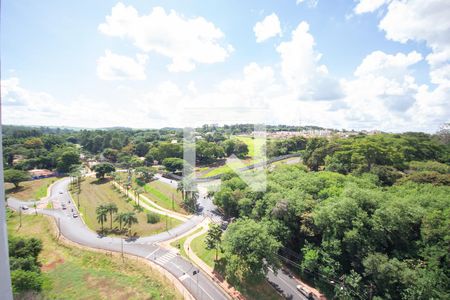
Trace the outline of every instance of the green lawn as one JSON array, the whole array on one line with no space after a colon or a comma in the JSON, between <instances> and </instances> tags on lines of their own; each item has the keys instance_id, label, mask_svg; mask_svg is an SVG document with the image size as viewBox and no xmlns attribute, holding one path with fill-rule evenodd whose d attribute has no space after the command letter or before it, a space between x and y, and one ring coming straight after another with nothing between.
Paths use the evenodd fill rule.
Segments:
<instances>
[{"instance_id":1,"label":"green lawn","mask_svg":"<svg viewBox=\"0 0 450 300\"><path fill-rule=\"evenodd\" d=\"M156 180L150 182L141 187L136 183L134 175L132 179L132 184L134 188L144 188L144 195L162 207L179 213L186 214L187 213L182 206L182 196L180 191L177 191L177 189L169 184ZM127 178L127 174L123 173L118 173L120 177L124 180ZM172 196L174 201L172 205Z\"/></svg>"},{"instance_id":2,"label":"green lawn","mask_svg":"<svg viewBox=\"0 0 450 300\"><path fill-rule=\"evenodd\" d=\"M45 299L183 299L170 281L157 272L152 270L149 266L133 259L125 258L124 263L119 256L113 256L72 247L62 244L57 241L49 218L38 215L22 215L22 227L18 229L19 223L18 213L9 212L7 220L9 235L40 238L43 243L43 250L38 259L42 264L42 270L47 282L40 298Z\"/></svg>"},{"instance_id":3,"label":"green lawn","mask_svg":"<svg viewBox=\"0 0 450 300\"><path fill-rule=\"evenodd\" d=\"M248 136L236 136L235 138L247 144L248 148L249 149L248 156L254 158L255 156L259 156L262 152L262 148L265 143L265 139L259 138L257 138L253 139L252 137Z\"/></svg>"},{"instance_id":4,"label":"green lawn","mask_svg":"<svg viewBox=\"0 0 450 300\"><path fill-rule=\"evenodd\" d=\"M233 137L247 144L249 151L247 159L239 161L245 166L248 166L258 162L260 157L262 153L262 148L265 143L265 140L260 138L253 139L252 137L248 136L235 136ZM241 163L237 162L233 162L229 165L225 164L216 168L212 169L201 176L202 178L206 178L214 176L219 175L232 171L231 167L239 167Z\"/></svg>"},{"instance_id":5,"label":"green lawn","mask_svg":"<svg viewBox=\"0 0 450 300\"><path fill-rule=\"evenodd\" d=\"M86 178L82 183L80 197L80 212L87 226L94 231L98 231L101 229L101 225L97 222L95 209L101 204L109 203L111 202L117 205L119 212L134 211L138 219L139 223L132 226L132 233L135 233L140 236L150 235L159 233L180 225L182 222L176 219L168 217L162 215L160 222L153 224L147 223L146 210L138 211L134 208L135 202L126 198L124 194L115 189L112 184L108 179L104 180L99 180L92 178ZM110 219L108 214L108 219L104 226L106 228L110 229ZM119 225L118 223L113 222L113 229L118 229ZM77 201L77 197L75 193L72 196L75 202ZM167 219L167 229L166 226L166 217Z\"/></svg>"},{"instance_id":6,"label":"green lawn","mask_svg":"<svg viewBox=\"0 0 450 300\"><path fill-rule=\"evenodd\" d=\"M51 177L53 178L46 178L22 182L18 188L15 188L13 184L9 183L5 183L5 192L8 197L10 196L22 200L38 200L43 197L47 196L47 187L59 178Z\"/></svg>"},{"instance_id":7,"label":"green lawn","mask_svg":"<svg viewBox=\"0 0 450 300\"><path fill-rule=\"evenodd\" d=\"M180 255L186 258L188 258L188 257L185 251L183 246L187 238L192 235L202 230L202 228L199 228L196 230L191 234L184 237L180 239L178 239L170 243L171 246L176 248L180 250Z\"/></svg>"},{"instance_id":8,"label":"green lawn","mask_svg":"<svg viewBox=\"0 0 450 300\"><path fill-rule=\"evenodd\" d=\"M202 260L208 265L212 268L214 268L215 252L217 251L213 250L210 250L206 249L205 236L206 238L207 233L205 233L201 235L192 240L191 244L191 248L201 260ZM220 250L219 253L218 258L220 259L221 255Z\"/></svg>"},{"instance_id":9,"label":"green lawn","mask_svg":"<svg viewBox=\"0 0 450 300\"><path fill-rule=\"evenodd\" d=\"M165 208L181 213L187 213L182 207L182 196L180 192L175 188L168 184L160 181L155 180L145 185L144 188L150 199L159 205Z\"/></svg>"}]
</instances>

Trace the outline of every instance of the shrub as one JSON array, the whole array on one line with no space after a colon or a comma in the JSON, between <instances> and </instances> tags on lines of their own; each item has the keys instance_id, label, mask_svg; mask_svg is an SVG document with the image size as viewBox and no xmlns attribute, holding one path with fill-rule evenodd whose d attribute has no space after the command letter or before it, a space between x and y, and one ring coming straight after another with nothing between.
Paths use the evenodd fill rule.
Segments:
<instances>
[{"instance_id":1,"label":"shrub","mask_svg":"<svg viewBox=\"0 0 450 300\"><path fill-rule=\"evenodd\" d=\"M160 220L160 215L156 213L150 212L148 213L147 214L147 223L154 224L159 222Z\"/></svg>"},{"instance_id":2,"label":"shrub","mask_svg":"<svg viewBox=\"0 0 450 300\"><path fill-rule=\"evenodd\" d=\"M442 174L446 174L450 173L450 166L449 166L445 164L434 161L428 161L424 162L418 161L412 161L409 163L409 167L411 170L418 171L432 171L437 172Z\"/></svg>"}]
</instances>

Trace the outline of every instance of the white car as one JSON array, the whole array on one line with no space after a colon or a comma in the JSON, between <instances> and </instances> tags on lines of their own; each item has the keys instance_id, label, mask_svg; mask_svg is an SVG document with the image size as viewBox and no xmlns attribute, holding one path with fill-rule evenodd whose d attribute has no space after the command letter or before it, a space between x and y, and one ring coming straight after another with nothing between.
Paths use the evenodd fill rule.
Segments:
<instances>
[{"instance_id":1,"label":"white car","mask_svg":"<svg viewBox=\"0 0 450 300\"><path fill-rule=\"evenodd\" d=\"M23 205L19 207L23 210L27 210L30 208L26 205Z\"/></svg>"}]
</instances>

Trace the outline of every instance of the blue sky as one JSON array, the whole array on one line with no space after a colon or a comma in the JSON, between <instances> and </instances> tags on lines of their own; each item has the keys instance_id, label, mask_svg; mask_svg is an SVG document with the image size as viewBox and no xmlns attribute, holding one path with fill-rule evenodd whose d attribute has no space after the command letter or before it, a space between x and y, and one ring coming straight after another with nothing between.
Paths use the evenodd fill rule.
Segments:
<instances>
[{"instance_id":1,"label":"blue sky","mask_svg":"<svg viewBox=\"0 0 450 300\"><path fill-rule=\"evenodd\" d=\"M153 127L195 125L207 123L265 122L270 124L317 125L328 127L395 131L418 130L432 132L449 119L450 63L450 5L448 1L345 0L221 1L56 1L9 0L2 3L1 19L2 119L4 124L52 125L90 127L123 126L146 128Z\"/></svg>"}]
</instances>

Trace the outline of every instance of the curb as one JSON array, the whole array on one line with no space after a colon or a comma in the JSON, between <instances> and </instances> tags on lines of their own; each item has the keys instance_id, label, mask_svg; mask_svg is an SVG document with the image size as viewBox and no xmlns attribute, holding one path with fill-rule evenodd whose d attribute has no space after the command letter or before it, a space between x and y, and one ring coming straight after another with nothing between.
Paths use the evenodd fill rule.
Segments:
<instances>
[{"instance_id":1,"label":"curb","mask_svg":"<svg viewBox=\"0 0 450 300\"><path fill-rule=\"evenodd\" d=\"M187 290L179 279L171 273L163 268L159 265L151 261L136 255L125 253L124 252L124 256L128 257L129 259L134 258L144 262L149 265L151 269L156 270L169 280L178 290L182 294L185 299L195 300L195 297ZM57 243L69 244L69 246L76 247L80 249L85 250L107 254L110 253L116 255L116 256L121 254L119 252L93 247L88 247L70 240L61 234L59 238L57 239ZM50 216L43 215L43 216L52 220L51 222L53 231L59 234L55 218ZM61 238L62 242L59 242Z\"/></svg>"}]
</instances>

